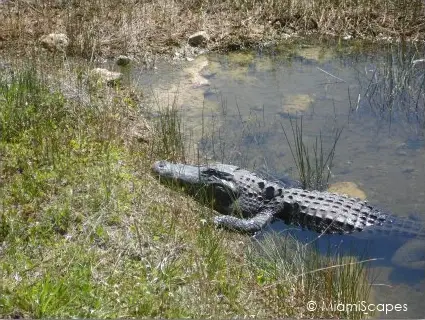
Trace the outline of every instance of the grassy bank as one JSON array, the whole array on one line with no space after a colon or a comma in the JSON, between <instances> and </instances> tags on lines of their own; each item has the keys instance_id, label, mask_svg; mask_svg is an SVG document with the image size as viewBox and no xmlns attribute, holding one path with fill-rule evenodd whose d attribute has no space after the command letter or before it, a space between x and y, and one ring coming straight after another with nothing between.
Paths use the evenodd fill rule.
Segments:
<instances>
[{"instance_id":1,"label":"grassy bank","mask_svg":"<svg viewBox=\"0 0 425 320\"><path fill-rule=\"evenodd\" d=\"M334 1L325 0L313 1L293 0L263 1L247 0L229 1L207 0L139 1L127 0L118 2L109 0L103 1L17 1L5 0L0 3L0 47L4 49L14 47L24 50L31 48L42 35L54 32L67 34L70 40L69 54L91 58L99 56L113 56L119 54L129 54L137 56L143 61L148 62L153 55L173 52L177 48L185 44L189 35L200 30L206 30L211 38L207 46L213 50L235 50L243 47L254 46L287 38L288 35L305 35L312 34L328 37L341 37L353 39L400 39L421 40L425 39L425 4L423 0L406 1L392 0L356 0Z\"/></svg>"},{"instance_id":2,"label":"grassy bank","mask_svg":"<svg viewBox=\"0 0 425 320\"><path fill-rule=\"evenodd\" d=\"M307 310L307 302L312 300L324 305L334 302L356 303L363 300L368 301L369 293L365 264L350 258L319 256L313 245L300 245L289 237L271 237L259 244L242 235L214 229L209 222L213 213L179 191L160 185L150 171L151 162L158 159L183 160L185 149L177 113L169 106L161 106L159 117L146 121L141 93L134 90L86 82L84 66L73 67L59 55L52 55L42 61L38 38L52 32L65 32L71 41L66 55L82 57L87 61L99 57L112 57L122 53L133 55L149 65L154 55L169 54L185 44L189 35L200 30L206 30L211 38L207 45L211 50L231 50L280 40L288 35L313 33L328 36L348 36L374 39L385 36L423 39L423 2L353 1L336 2L276 1L7 1L0 3L0 50L25 57L26 63L14 67L14 73L2 70L0 84L0 317L76 317L99 318L124 317L326 317L363 318L360 312L343 313L328 309ZM61 75L53 68L55 64L60 64Z\"/></svg>"},{"instance_id":3,"label":"grassy bank","mask_svg":"<svg viewBox=\"0 0 425 320\"><path fill-rule=\"evenodd\" d=\"M80 85L78 90L85 100L64 95L63 88L45 76L46 68L30 63L11 73L4 73L0 81L0 197L1 201L0 236L0 317L87 317L91 318L124 317L226 317L241 316L276 317L337 317L362 318L362 313L354 312L342 314L334 310L307 311L306 302L312 300L322 303L367 301L370 288L366 280L365 264L349 258L319 256L311 245L303 246L288 238L274 238L259 245L246 237L213 228L209 222L212 212L181 193L161 185L151 174L150 167L154 159L167 158L178 160L183 157L178 120L175 112L166 107L157 120L152 120L151 138L137 140L132 133L135 126L145 123L134 93L126 89L88 85L79 78L79 70L68 70L67 77Z\"/></svg>"}]
</instances>

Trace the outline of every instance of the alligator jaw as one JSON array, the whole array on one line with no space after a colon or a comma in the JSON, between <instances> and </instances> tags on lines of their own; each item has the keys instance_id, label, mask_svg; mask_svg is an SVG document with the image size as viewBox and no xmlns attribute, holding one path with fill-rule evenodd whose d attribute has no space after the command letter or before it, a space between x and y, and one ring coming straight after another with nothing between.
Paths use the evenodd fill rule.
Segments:
<instances>
[{"instance_id":1,"label":"alligator jaw","mask_svg":"<svg viewBox=\"0 0 425 320\"><path fill-rule=\"evenodd\" d=\"M166 161L157 161L152 165L152 169L158 176L167 180L171 180L182 184L195 185L200 183L200 172L201 168L200 166L196 166L181 164L177 164Z\"/></svg>"}]
</instances>

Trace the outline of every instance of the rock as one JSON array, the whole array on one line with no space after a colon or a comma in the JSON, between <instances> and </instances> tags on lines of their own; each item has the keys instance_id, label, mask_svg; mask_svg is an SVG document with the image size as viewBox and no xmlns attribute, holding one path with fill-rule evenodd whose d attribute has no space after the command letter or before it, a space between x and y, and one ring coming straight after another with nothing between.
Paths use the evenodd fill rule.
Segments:
<instances>
[{"instance_id":1,"label":"rock","mask_svg":"<svg viewBox=\"0 0 425 320\"><path fill-rule=\"evenodd\" d=\"M415 168L413 167L405 167L402 169L402 173L409 174L409 173L413 173L415 170Z\"/></svg>"},{"instance_id":2,"label":"rock","mask_svg":"<svg viewBox=\"0 0 425 320\"><path fill-rule=\"evenodd\" d=\"M355 183L351 182L337 182L332 184L331 184L328 189L329 192L338 193L338 194L347 195L351 197L360 198L358 199L364 200L366 199L366 195L364 191L359 188Z\"/></svg>"},{"instance_id":3,"label":"rock","mask_svg":"<svg viewBox=\"0 0 425 320\"><path fill-rule=\"evenodd\" d=\"M100 81L105 83L108 85L116 85L122 78L122 73L109 71L109 70L101 68L96 68L90 71L90 78L93 80Z\"/></svg>"},{"instance_id":4,"label":"rock","mask_svg":"<svg viewBox=\"0 0 425 320\"><path fill-rule=\"evenodd\" d=\"M396 265L408 268L415 269L425 269L425 248L422 241L417 239L415 239L410 241L398 249L395 253L392 258L392 262Z\"/></svg>"},{"instance_id":5,"label":"rock","mask_svg":"<svg viewBox=\"0 0 425 320\"><path fill-rule=\"evenodd\" d=\"M45 35L40 38L40 43L41 41L42 46L50 51L55 52L53 51L65 52L69 44L69 40L66 34L58 33L50 33L52 34Z\"/></svg>"},{"instance_id":6,"label":"rock","mask_svg":"<svg viewBox=\"0 0 425 320\"><path fill-rule=\"evenodd\" d=\"M188 41L189 45L193 46L194 47L205 47L208 41L209 41L209 37L207 33L204 31L200 31L198 32L193 34L189 36Z\"/></svg>"},{"instance_id":7,"label":"rock","mask_svg":"<svg viewBox=\"0 0 425 320\"><path fill-rule=\"evenodd\" d=\"M121 55L116 58L116 64L120 66L125 66L129 64L132 60L131 58L125 55Z\"/></svg>"},{"instance_id":8,"label":"rock","mask_svg":"<svg viewBox=\"0 0 425 320\"><path fill-rule=\"evenodd\" d=\"M184 46L177 48L175 48L173 60L181 60L185 59L188 61L192 61L198 56L204 54L209 51L205 48L193 47L188 44L185 44Z\"/></svg>"},{"instance_id":9,"label":"rock","mask_svg":"<svg viewBox=\"0 0 425 320\"><path fill-rule=\"evenodd\" d=\"M408 155L406 151L402 150L398 150L397 149L396 154L402 156L407 156Z\"/></svg>"}]
</instances>

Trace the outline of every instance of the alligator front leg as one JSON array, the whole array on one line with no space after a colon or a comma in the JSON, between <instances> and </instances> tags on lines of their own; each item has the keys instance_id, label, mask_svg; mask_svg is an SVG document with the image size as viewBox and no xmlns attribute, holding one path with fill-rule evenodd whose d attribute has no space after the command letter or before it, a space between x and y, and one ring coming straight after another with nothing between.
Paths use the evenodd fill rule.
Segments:
<instances>
[{"instance_id":1,"label":"alligator front leg","mask_svg":"<svg viewBox=\"0 0 425 320\"><path fill-rule=\"evenodd\" d=\"M256 215L252 218L248 219L243 219L232 216L223 215L214 217L214 224L218 227L223 227L227 229L235 230L240 232L253 233L257 232L264 228L267 224L271 222L274 218L273 212L269 211L265 211Z\"/></svg>"}]
</instances>

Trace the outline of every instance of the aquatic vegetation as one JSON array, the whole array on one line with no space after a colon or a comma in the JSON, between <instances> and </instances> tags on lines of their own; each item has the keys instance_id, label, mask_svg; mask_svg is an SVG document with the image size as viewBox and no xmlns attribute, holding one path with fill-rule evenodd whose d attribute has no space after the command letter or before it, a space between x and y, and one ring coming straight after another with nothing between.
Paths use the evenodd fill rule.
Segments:
<instances>
[{"instance_id":1,"label":"aquatic vegetation","mask_svg":"<svg viewBox=\"0 0 425 320\"><path fill-rule=\"evenodd\" d=\"M285 137L290 147L291 153L298 169L299 177L304 189L317 190L326 190L331 173L332 163L335 153L336 146L343 129L336 129L334 135L333 143L326 156L323 146L323 143L321 135L316 138L313 147L312 155L309 150L303 139L303 122L301 117L300 121L291 119L291 126L294 142L293 146L291 143L284 127L281 125Z\"/></svg>"},{"instance_id":2,"label":"aquatic vegetation","mask_svg":"<svg viewBox=\"0 0 425 320\"><path fill-rule=\"evenodd\" d=\"M314 101L314 99L311 95L305 94L297 94L293 95L285 96L283 103L282 109L281 113L285 115L285 114L294 115L296 116L301 114L309 109L311 105Z\"/></svg>"},{"instance_id":3,"label":"aquatic vegetation","mask_svg":"<svg viewBox=\"0 0 425 320\"><path fill-rule=\"evenodd\" d=\"M253 239L251 245L247 247L248 262L257 270L257 281L268 288L260 297L267 299L273 317L288 317L295 316L294 310L303 310L301 316L305 318L311 316L310 312L303 307L303 301L306 297L322 306L330 306L333 302L334 293L338 295L338 302L342 304L355 304L359 301L369 301L371 294L371 287L368 283L367 261L360 261L356 258L345 255L333 255L329 252L328 256L321 256L318 252L314 242L302 244L292 237L290 230L281 233L269 233L260 240ZM348 317L352 319L362 319L365 315L359 310L353 309L352 311L344 310L337 316L342 317ZM320 308L320 317L329 317L329 308ZM297 284L304 283L305 285L300 287L294 284L293 279L297 279Z\"/></svg>"},{"instance_id":4,"label":"aquatic vegetation","mask_svg":"<svg viewBox=\"0 0 425 320\"><path fill-rule=\"evenodd\" d=\"M336 55L328 48L327 48L316 46L305 46L297 50L297 54L302 57L306 59L309 59L314 60L318 62L324 62L332 59Z\"/></svg>"},{"instance_id":5,"label":"aquatic vegetation","mask_svg":"<svg viewBox=\"0 0 425 320\"><path fill-rule=\"evenodd\" d=\"M247 52L230 52L227 56L228 61L230 64L234 64L242 66L248 66L253 63L253 61L255 57L253 53L254 52L249 51Z\"/></svg>"}]
</instances>

